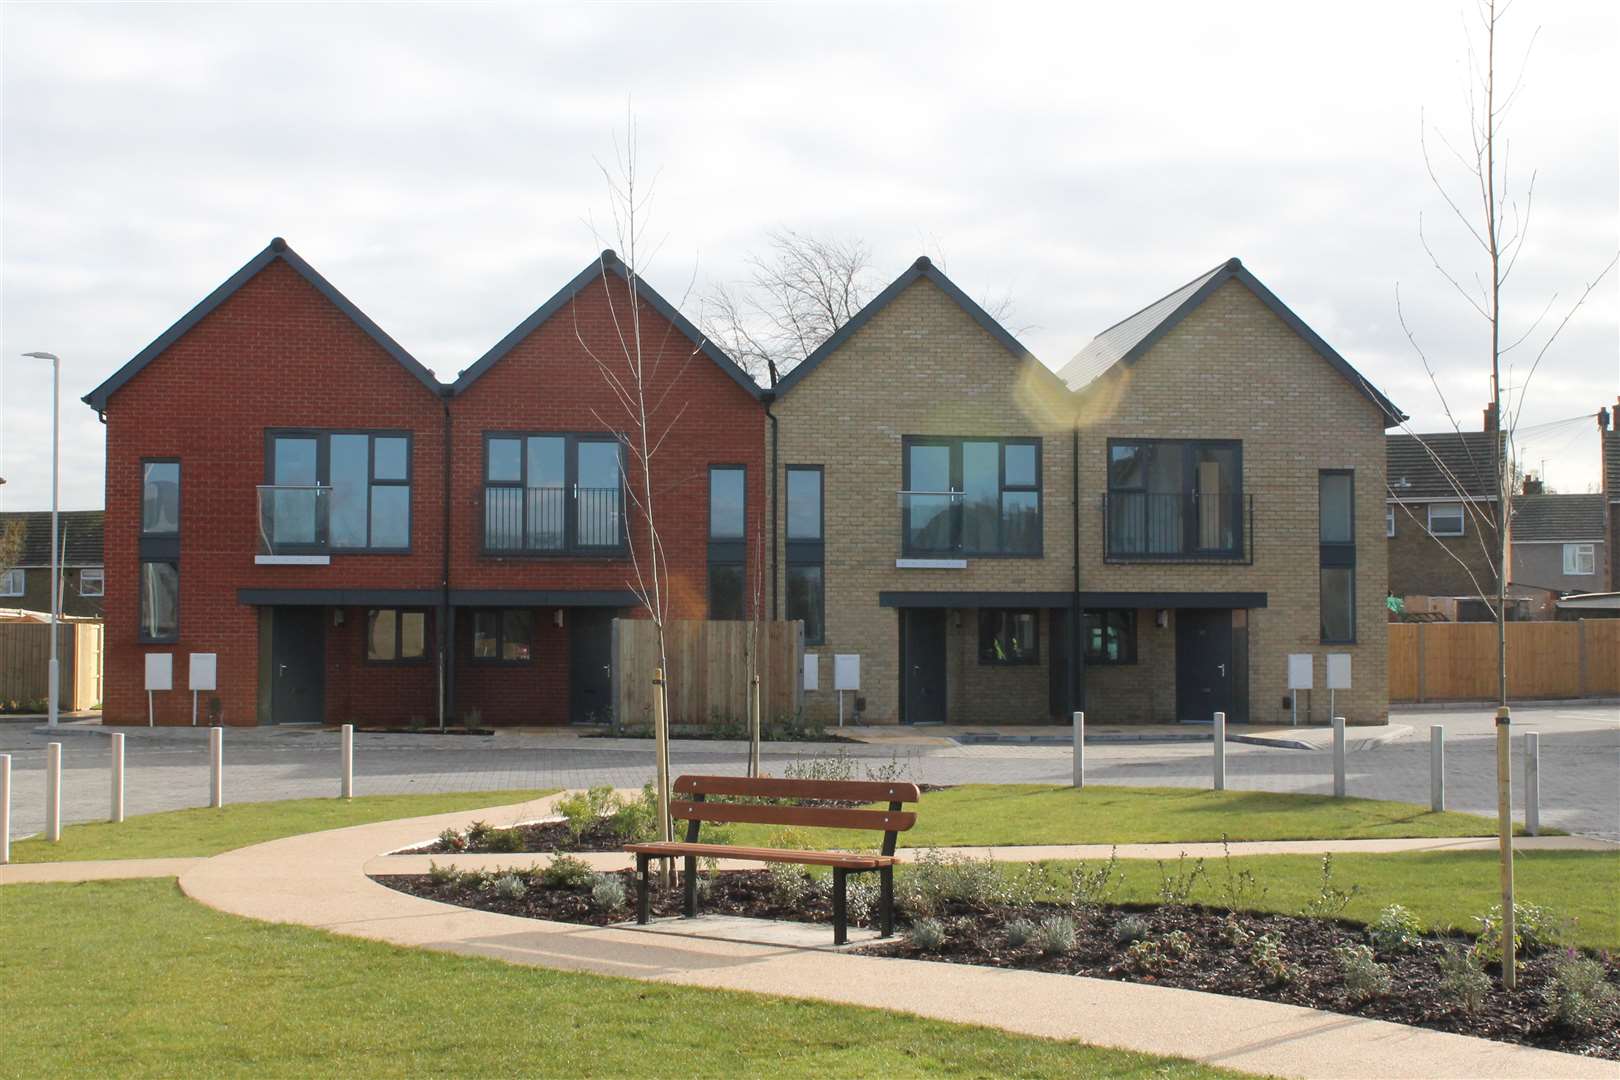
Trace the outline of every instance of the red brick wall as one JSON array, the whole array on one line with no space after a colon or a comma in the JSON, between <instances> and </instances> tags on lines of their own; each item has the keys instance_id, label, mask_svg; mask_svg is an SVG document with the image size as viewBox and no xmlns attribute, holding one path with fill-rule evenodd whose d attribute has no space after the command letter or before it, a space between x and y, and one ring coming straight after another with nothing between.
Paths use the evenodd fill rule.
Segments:
<instances>
[{"instance_id":1,"label":"red brick wall","mask_svg":"<svg viewBox=\"0 0 1620 1080\"><path fill-rule=\"evenodd\" d=\"M258 626L256 609L236 602L240 588L437 588L442 574L442 402L286 263L276 259L112 396L107 410L105 719L109 723L145 722L144 654L150 650L175 653L175 685L184 687L188 652L218 652L219 694L228 724L257 722ZM264 482L264 429L299 426L321 428L392 428L412 431L412 552L403 556L334 555L330 566L255 566L256 485ZM172 456L181 459L180 640L153 646L138 642L138 550L141 457ZM190 723L189 693L158 694L158 722ZM329 718L342 697L328 685Z\"/></svg>"},{"instance_id":2,"label":"red brick wall","mask_svg":"<svg viewBox=\"0 0 1620 1080\"><path fill-rule=\"evenodd\" d=\"M497 664L472 660L472 620L469 611L458 612L455 639L457 721L475 707L484 725L557 725L569 723L569 672L571 644L569 626L555 626L555 608L534 609L533 660L519 664Z\"/></svg>"},{"instance_id":3,"label":"red brick wall","mask_svg":"<svg viewBox=\"0 0 1620 1080\"><path fill-rule=\"evenodd\" d=\"M405 726L414 715L424 724L437 724L438 679L434 653L436 611L427 612L427 658L407 664L379 664L366 661L366 608L342 607L342 625L332 625L331 611L327 611L325 709L330 722L362 725Z\"/></svg>"}]
</instances>

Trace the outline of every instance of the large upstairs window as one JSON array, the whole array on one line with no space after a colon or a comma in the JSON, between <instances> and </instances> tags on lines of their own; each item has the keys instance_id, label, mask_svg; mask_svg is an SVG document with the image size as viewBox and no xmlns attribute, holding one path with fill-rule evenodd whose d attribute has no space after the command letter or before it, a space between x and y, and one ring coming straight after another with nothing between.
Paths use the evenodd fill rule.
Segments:
<instances>
[{"instance_id":1,"label":"large upstairs window","mask_svg":"<svg viewBox=\"0 0 1620 1080\"><path fill-rule=\"evenodd\" d=\"M939 555L1040 556L1042 548L1041 442L1038 438L990 439L907 436L903 441L903 490L900 496L902 523L902 551L909 555Z\"/></svg>"},{"instance_id":2,"label":"large upstairs window","mask_svg":"<svg viewBox=\"0 0 1620 1080\"><path fill-rule=\"evenodd\" d=\"M267 484L260 488L260 550L267 554L321 553L330 550L362 552L404 552L410 548L411 438L404 432L335 432L298 430L267 433Z\"/></svg>"},{"instance_id":3,"label":"large upstairs window","mask_svg":"<svg viewBox=\"0 0 1620 1080\"><path fill-rule=\"evenodd\" d=\"M1349 470L1322 470L1319 474L1319 596L1321 639L1322 643L1353 643L1356 638L1355 602L1356 596L1356 549L1354 503L1354 473Z\"/></svg>"},{"instance_id":4,"label":"large upstairs window","mask_svg":"<svg viewBox=\"0 0 1620 1080\"><path fill-rule=\"evenodd\" d=\"M145 642L172 642L178 639L180 532L180 462L172 457L141 460L141 531L137 539L139 606L138 640Z\"/></svg>"},{"instance_id":5,"label":"large upstairs window","mask_svg":"<svg viewBox=\"0 0 1620 1080\"><path fill-rule=\"evenodd\" d=\"M500 432L485 435L485 552L500 554L571 554L616 553L624 547L622 444L616 437L604 434L536 434Z\"/></svg>"},{"instance_id":6,"label":"large upstairs window","mask_svg":"<svg viewBox=\"0 0 1620 1080\"><path fill-rule=\"evenodd\" d=\"M741 620L747 618L746 529L746 469L740 465L716 465L709 468L708 533L708 606L710 620Z\"/></svg>"},{"instance_id":7,"label":"large upstairs window","mask_svg":"<svg viewBox=\"0 0 1620 1080\"><path fill-rule=\"evenodd\" d=\"M1234 441L1162 440L1110 440L1108 447L1108 492L1105 500L1107 557L1119 559L1237 559L1243 557L1246 505L1242 491L1241 442Z\"/></svg>"},{"instance_id":8,"label":"large upstairs window","mask_svg":"<svg viewBox=\"0 0 1620 1080\"><path fill-rule=\"evenodd\" d=\"M803 620L805 644L818 645L825 641L824 514L824 472L820 465L789 465L786 469L786 613L788 620Z\"/></svg>"}]
</instances>

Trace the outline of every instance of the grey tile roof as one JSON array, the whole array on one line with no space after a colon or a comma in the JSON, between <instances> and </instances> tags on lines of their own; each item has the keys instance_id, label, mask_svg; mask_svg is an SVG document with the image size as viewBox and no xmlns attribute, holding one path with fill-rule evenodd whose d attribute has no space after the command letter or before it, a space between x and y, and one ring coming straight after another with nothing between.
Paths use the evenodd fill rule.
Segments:
<instances>
[{"instance_id":1,"label":"grey tile roof","mask_svg":"<svg viewBox=\"0 0 1620 1080\"><path fill-rule=\"evenodd\" d=\"M1393 497L1403 499L1457 498L1460 493L1473 498L1494 498L1498 492L1493 472L1492 435L1486 431L1415 434L1391 434L1386 436L1387 482Z\"/></svg>"},{"instance_id":2,"label":"grey tile roof","mask_svg":"<svg viewBox=\"0 0 1620 1080\"><path fill-rule=\"evenodd\" d=\"M103 564L103 528L104 510L88 510L84 511L62 511L59 516L60 535L63 548L63 564L67 566L99 566ZM6 530L12 521L23 521L25 532L23 548L17 565L23 567L49 567L51 562L51 513L46 511L0 512L0 530Z\"/></svg>"},{"instance_id":3,"label":"grey tile roof","mask_svg":"<svg viewBox=\"0 0 1620 1080\"><path fill-rule=\"evenodd\" d=\"M1603 494L1538 494L1516 496L1511 503L1513 513L1511 535L1514 541L1602 541L1606 531L1606 513L1605 500Z\"/></svg>"},{"instance_id":4,"label":"grey tile roof","mask_svg":"<svg viewBox=\"0 0 1620 1080\"><path fill-rule=\"evenodd\" d=\"M1203 274L1132 315L1101 332L1058 372L1072 390L1079 391L1094 381L1129 353L1223 268L1218 266Z\"/></svg>"}]
</instances>

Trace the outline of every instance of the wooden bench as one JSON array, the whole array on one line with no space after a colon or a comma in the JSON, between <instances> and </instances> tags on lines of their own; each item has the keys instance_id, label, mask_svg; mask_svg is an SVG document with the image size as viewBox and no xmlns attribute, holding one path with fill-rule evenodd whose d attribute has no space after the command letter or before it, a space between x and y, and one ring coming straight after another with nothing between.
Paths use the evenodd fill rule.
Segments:
<instances>
[{"instance_id":1,"label":"wooden bench","mask_svg":"<svg viewBox=\"0 0 1620 1080\"><path fill-rule=\"evenodd\" d=\"M875 781L828 781L722 776L684 775L674 782L670 807L672 819L687 822L685 841L628 844L625 850L636 857L637 923L649 923L649 861L684 858L683 913L689 917L696 915L697 859L712 857L832 868L834 941L839 946L847 943L847 876L876 871L880 878L880 933L884 938L893 934L893 872L897 835L915 825L916 812L902 810L903 803L917 803L921 794L916 784ZM698 842L702 822L882 830L884 837L879 854L750 847ZM811 800L865 803L887 801L888 810L761 803L710 802L709 795L776 800Z\"/></svg>"}]
</instances>

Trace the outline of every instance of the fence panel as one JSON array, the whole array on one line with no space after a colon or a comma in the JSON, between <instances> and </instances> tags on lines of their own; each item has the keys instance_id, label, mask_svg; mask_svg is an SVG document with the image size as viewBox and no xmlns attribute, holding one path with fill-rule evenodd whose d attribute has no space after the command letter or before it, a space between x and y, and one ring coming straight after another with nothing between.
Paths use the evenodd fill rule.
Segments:
<instances>
[{"instance_id":1,"label":"fence panel","mask_svg":"<svg viewBox=\"0 0 1620 1080\"><path fill-rule=\"evenodd\" d=\"M1620 694L1620 620L1582 620L1578 622L1517 622L1507 624L1509 696L1514 699L1593 697ZM1497 637L1494 623L1431 623L1423 624L1394 624L1389 627L1389 691L1391 702L1430 701L1492 701L1497 695Z\"/></svg>"},{"instance_id":2,"label":"fence panel","mask_svg":"<svg viewBox=\"0 0 1620 1080\"><path fill-rule=\"evenodd\" d=\"M1612 696L1620 693L1620 619L1590 619L1579 622L1585 636L1585 681L1584 692L1586 696Z\"/></svg>"},{"instance_id":3,"label":"fence panel","mask_svg":"<svg viewBox=\"0 0 1620 1080\"><path fill-rule=\"evenodd\" d=\"M1388 626L1388 649L1389 697L1392 702L1416 702L1419 694L1418 639L1421 624L1397 623Z\"/></svg>"},{"instance_id":4,"label":"fence panel","mask_svg":"<svg viewBox=\"0 0 1620 1080\"><path fill-rule=\"evenodd\" d=\"M25 622L0 623L0 701L30 702L47 699L49 682L50 625L46 623ZM58 630L58 643L60 708L65 711L89 708L100 701L101 651L99 646L102 627L100 623L62 623ZM84 649L82 664L79 649Z\"/></svg>"},{"instance_id":5,"label":"fence panel","mask_svg":"<svg viewBox=\"0 0 1620 1080\"><path fill-rule=\"evenodd\" d=\"M757 632L758 668L761 679L761 717L764 724L798 715L802 694L803 625L798 621L759 622L690 620L665 624L666 681L671 723L747 725L747 649L750 632ZM624 725L650 725L652 718L652 673L658 666L657 631L648 619L617 619L614 624L616 718Z\"/></svg>"}]
</instances>

